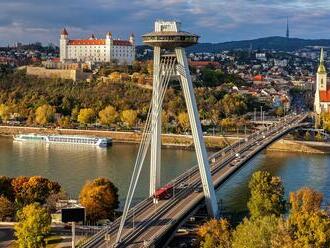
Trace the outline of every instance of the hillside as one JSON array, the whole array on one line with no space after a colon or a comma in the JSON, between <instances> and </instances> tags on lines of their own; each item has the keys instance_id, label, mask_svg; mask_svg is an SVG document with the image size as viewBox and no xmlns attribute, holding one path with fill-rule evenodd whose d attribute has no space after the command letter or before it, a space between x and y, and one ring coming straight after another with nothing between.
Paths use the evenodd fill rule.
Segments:
<instances>
[{"instance_id":1,"label":"hillside","mask_svg":"<svg viewBox=\"0 0 330 248\"><path fill-rule=\"evenodd\" d=\"M316 40L306 39L292 38L288 39L284 37L275 36L273 37L268 37L250 40L235 41L220 43L200 43L188 48L186 52L217 52L225 50L240 49L248 49L252 46L253 50L260 49L271 49L285 51L291 51L303 48L309 46L319 46L330 47L330 39L314 39ZM139 46L138 50L144 49L145 46Z\"/></svg>"}]
</instances>

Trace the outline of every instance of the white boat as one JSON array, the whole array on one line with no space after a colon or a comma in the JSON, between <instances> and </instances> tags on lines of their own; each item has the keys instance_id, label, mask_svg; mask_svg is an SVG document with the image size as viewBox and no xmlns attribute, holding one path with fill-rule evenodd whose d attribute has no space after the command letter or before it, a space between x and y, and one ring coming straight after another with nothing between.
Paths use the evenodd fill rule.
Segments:
<instances>
[{"instance_id":1,"label":"white boat","mask_svg":"<svg viewBox=\"0 0 330 248\"><path fill-rule=\"evenodd\" d=\"M17 141L32 141L50 143L65 143L70 144L89 145L102 147L106 147L112 144L112 139L108 138L89 137L81 136L77 136L71 135L73 136L61 135L50 135L28 134L20 134L14 136L14 140Z\"/></svg>"}]
</instances>

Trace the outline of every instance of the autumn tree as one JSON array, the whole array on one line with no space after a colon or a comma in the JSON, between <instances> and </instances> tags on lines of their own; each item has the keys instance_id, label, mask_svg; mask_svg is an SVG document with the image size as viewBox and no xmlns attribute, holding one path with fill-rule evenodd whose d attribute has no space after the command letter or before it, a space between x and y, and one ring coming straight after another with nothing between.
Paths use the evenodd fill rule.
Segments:
<instances>
[{"instance_id":1,"label":"autumn tree","mask_svg":"<svg viewBox=\"0 0 330 248\"><path fill-rule=\"evenodd\" d=\"M0 176L0 196L3 196L11 200L15 199L14 198L14 192L13 188L11 184L13 179L9 177L5 176Z\"/></svg>"},{"instance_id":2,"label":"autumn tree","mask_svg":"<svg viewBox=\"0 0 330 248\"><path fill-rule=\"evenodd\" d=\"M284 188L281 180L279 177L273 176L268 172L264 171L258 171L253 174L251 179L249 183L249 187L251 196L248 202L248 207L252 218L256 218L273 215L279 216L285 211Z\"/></svg>"},{"instance_id":3,"label":"autumn tree","mask_svg":"<svg viewBox=\"0 0 330 248\"><path fill-rule=\"evenodd\" d=\"M70 117L66 116L61 117L58 121L58 125L62 128L69 128L71 126Z\"/></svg>"},{"instance_id":4,"label":"autumn tree","mask_svg":"<svg viewBox=\"0 0 330 248\"><path fill-rule=\"evenodd\" d=\"M314 247L323 248L330 247L330 218L325 211L320 209L323 198L322 194L310 188L302 188L296 192L290 193L290 199L291 209L290 214L288 220L288 228L291 235L292 240L294 240L294 247L299 247L303 248Z\"/></svg>"},{"instance_id":5,"label":"autumn tree","mask_svg":"<svg viewBox=\"0 0 330 248\"><path fill-rule=\"evenodd\" d=\"M99 112L99 120L102 125L109 125L113 124L118 116L118 114L115 108L114 107L109 105Z\"/></svg>"},{"instance_id":6,"label":"autumn tree","mask_svg":"<svg viewBox=\"0 0 330 248\"><path fill-rule=\"evenodd\" d=\"M15 196L16 200L19 205L23 206L28 204L37 202L41 204L44 204L50 195L59 193L61 190L61 186L57 182L51 181L49 179L38 176L34 176L29 178L25 177L18 177L12 180L13 190L14 188Z\"/></svg>"},{"instance_id":7,"label":"autumn tree","mask_svg":"<svg viewBox=\"0 0 330 248\"><path fill-rule=\"evenodd\" d=\"M217 219L213 219L209 221L200 226L198 230L198 235L201 239L202 240L201 245L202 248L211 248L215 247L220 248L231 248L232 236L232 234L229 222L225 219L215 220Z\"/></svg>"},{"instance_id":8,"label":"autumn tree","mask_svg":"<svg viewBox=\"0 0 330 248\"><path fill-rule=\"evenodd\" d=\"M246 99L241 95L239 94L226 94L222 100L221 99L221 104L223 107L224 112L227 117L233 115L238 115L244 113L247 109Z\"/></svg>"},{"instance_id":9,"label":"autumn tree","mask_svg":"<svg viewBox=\"0 0 330 248\"><path fill-rule=\"evenodd\" d=\"M265 216L255 219L249 219L245 218L242 223L238 225L233 233L233 237L232 248L272 248L272 238L277 229L278 223L278 218L273 215L271 216Z\"/></svg>"},{"instance_id":10,"label":"autumn tree","mask_svg":"<svg viewBox=\"0 0 330 248\"><path fill-rule=\"evenodd\" d=\"M0 104L0 117L2 121L7 121L9 119L10 115L10 110L8 106L4 104Z\"/></svg>"},{"instance_id":11,"label":"autumn tree","mask_svg":"<svg viewBox=\"0 0 330 248\"><path fill-rule=\"evenodd\" d=\"M80 109L79 114L77 118L78 122L82 124L89 124L95 121L95 117L96 117L94 110L91 108L82 108L84 109Z\"/></svg>"},{"instance_id":12,"label":"autumn tree","mask_svg":"<svg viewBox=\"0 0 330 248\"><path fill-rule=\"evenodd\" d=\"M12 218L14 216L15 212L15 208L13 203L6 197L2 195L0 195L0 221L4 221L7 217Z\"/></svg>"},{"instance_id":13,"label":"autumn tree","mask_svg":"<svg viewBox=\"0 0 330 248\"><path fill-rule=\"evenodd\" d=\"M136 124L137 118L137 112L134 110L125 110L121 112L120 117L121 121L127 125L127 127L131 128Z\"/></svg>"},{"instance_id":14,"label":"autumn tree","mask_svg":"<svg viewBox=\"0 0 330 248\"><path fill-rule=\"evenodd\" d=\"M185 112L181 112L181 114L180 112L178 116L177 119L178 117L178 122L183 131L186 132L188 131L190 126L189 117L187 113Z\"/></svg>"},{"instance_id":15,"label":"autumn tree","mask_svg":"<svg viewBox=\"0 0 330 248\"><path fill-rule=\"evenodd\" d=\"M44 125L46 124L54 121L55 111L54 107L51 106L47 104L45 104L43 105L38 107L35 112L35 121L37 124Z\"/></svg>"},{"instance_id":16,"label":"autumn tree","mask_svg":"<svg viewBox=\"0 0 330 248\"><path fill-rule=\"evenodd\" d=\"M15 232L15 236L17 237L17 241L19 248L30 248L43 247L45 243L44 241L46 237L50 231L51 217L47 210L43 208L38 204L31 204L26 206L21 210L17 213L18 223L14 226Z\"/></svg>"},{"instance_id":17,"label":"autumn tree","mask_svg":"<svg viewBox=\"0 0 330 248\"><path fill-rule=\"evenodd\" d=\"M119 205L118 196L118 190L115 186L109 179L103 178L99 178L92 181L88 181L83 187L80 193L79 198L80 202L86 209L86 216L88 220L93 220L93 221L101 219L114 219L114 214Z\"/></svg>"}]
</instances>

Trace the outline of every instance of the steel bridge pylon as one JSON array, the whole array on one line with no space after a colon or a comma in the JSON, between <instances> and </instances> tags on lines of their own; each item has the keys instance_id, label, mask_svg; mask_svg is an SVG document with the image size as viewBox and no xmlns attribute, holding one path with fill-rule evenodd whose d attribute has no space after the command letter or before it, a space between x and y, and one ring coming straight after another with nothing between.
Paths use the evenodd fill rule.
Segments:
<instances>
[{"instance_id":1,"label":"steel bridge pylon","mask_svg":"<svg viewBox=\"0 0 330 248\"><path fill-rule=\"evenodd\" d=\"M210 167L203 137L202 130L197 107L190 73L187 59L184 47L197 43L198 36L185 32L180 31L180 23L176 22L158 21L155 24L155 31L145 35L143 37L145 43L154 47L153 89L152 110L152 120L151 122L154 127L152 131L151 142L150 184L150 197L154 194L155 190L160 187L161 150L161 114L156 114L162 110L162 100L160 95L162 84L160 81L160 75L168 75L178 77L182 88L187 108L197 159L203 187L208 212L212 217L216 217L218 213L218 209L215 192L210 171ZM165 64L170 60L175 63L174 68Z\"/></svg>"},{"instance_id":2,"label":"steel bridge pylon","mask_svg":"<svg viewBox=\"0 0 330 248\"><path fill-rule=\"evenodd\" d=\"M204 193L206 206L210 217L218 217L218 208L215 191L212 180L209 162L204 140L191 78L187 59L184 47L198 43L198 36L190 33L181 31L180 28L181 24L176 21L155 21L155 31L142 36L144 43L154 47L153 78L153 92L151 104L151 112L149 112L142 137L129 188L118 233L117 234L116 243L120 242L121 236L136 187L147 152L150 144L151 159L150 166L150 183L149 194L151 197L160 186L161 176L160 172L161 166L161 121L162 105L164 97L169 81L174 77L179 79L183 92L187 108L197 159L200 174Z\"/></svg>"}]
</instances>

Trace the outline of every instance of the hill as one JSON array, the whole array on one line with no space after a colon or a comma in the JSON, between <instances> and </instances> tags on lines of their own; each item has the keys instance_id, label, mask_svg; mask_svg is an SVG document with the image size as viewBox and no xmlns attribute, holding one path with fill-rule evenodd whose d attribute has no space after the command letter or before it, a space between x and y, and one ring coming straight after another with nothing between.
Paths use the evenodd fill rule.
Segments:
<instances>
[{"instance_id":1,"label":"hill","mask_svg":"<svg viewBox=\"0 0 330 248\"><path fill-rule=\"evenodd\" d=\"M284 37L275 36L273 37L268 37L249 40L235 41L219 43L200 43L188 48L186 52L217 52L226 50L241 49L248 49L252 46L254 50L258 49L259 50L265 49L270 50L270 49L284 51L291 51L304 48L310 46L317 46L330 47L330 39L308 39L290 38L288 39ZM139 50L144 47L146 47L141 45Z\"/></svg>"}]
</instances>

